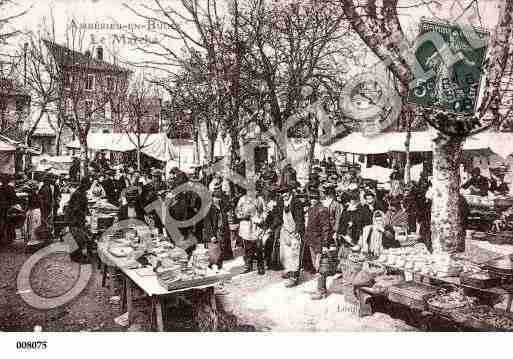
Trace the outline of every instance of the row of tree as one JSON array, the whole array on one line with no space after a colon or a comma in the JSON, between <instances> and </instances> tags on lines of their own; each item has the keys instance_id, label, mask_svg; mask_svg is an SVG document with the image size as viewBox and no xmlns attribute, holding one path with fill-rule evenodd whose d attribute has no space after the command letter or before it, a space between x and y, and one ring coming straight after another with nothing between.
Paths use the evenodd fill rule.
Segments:
<instances>
[{"instance_id":1,"label":"row of tree","mask_svg":"<svg viewBox=\"0 0 513 359\"><path fill-rule=\"evenodd\" d=\"M204 0L181 0L170 2L154 0L138 7L125 3L125 7L145 21L155 24L155 34L159 42L144 42L143 37L137 50L146 55L146 61L131 64L154 69L158 75L152 81L165 89L175 105L175 111L191 118L195 129L203 128L207 138L205 152L213 159L215 138L229 137L233 156L237 152L240 135L253 123L270 135L269 139L278 143L283 139L278 134L289 129L302 130L315 139L319 119L304 108L313 103L321 102L326 112L337 116L341 111L339 98L350 71L361 64L364 54L347 22L342 8L336 4L322 1L281 1L247 0L214 1ZM285 146L279 146L279 158L286 158ZM198 130L193 132L197 140Z\"/></svg>"}]
</instances>

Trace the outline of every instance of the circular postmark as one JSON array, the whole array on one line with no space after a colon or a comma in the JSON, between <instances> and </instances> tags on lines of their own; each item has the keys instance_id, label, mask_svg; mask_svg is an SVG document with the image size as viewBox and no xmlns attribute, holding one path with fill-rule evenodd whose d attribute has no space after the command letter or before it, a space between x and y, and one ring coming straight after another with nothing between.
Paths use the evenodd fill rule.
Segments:
<instances>
[{"instance_id":1,"label":"circular postmark","mask_svg":"<svg viewBox=\"0 0 513 359\"><path fill-rule=\"evenodd\" d=\"M397 119L400 114L402 106L401 99L395 90L388 82L375 73L362 73L351 78L345 86L341 96L341 107L344 115L353 121L354 130L360 131L364 134L370 136L380 133L395 124Z\"/></svg>"},{"instance_id":2,"label":"circular postmark","mask_svg":"<svg viewBox=\"0 0 513 359\"><path fill-rule=\"evenodd\" d=\"M68 234L64 239L64 242L54 243L41 249L28 258L23 265L18 274L17 279L17 287L18 293L27 304L37 309L47 310L56 308L65 305L80 295L87 286L92 276L93 272L92 265L81 265L78 270L78 273L74 279L74 283L65 291L56 295L44 296L33 288L33 271L38 268L38 263L46 258L64 253L69 254L76 250L78 247L72 235Z\"/></svg>"}]
</instances>

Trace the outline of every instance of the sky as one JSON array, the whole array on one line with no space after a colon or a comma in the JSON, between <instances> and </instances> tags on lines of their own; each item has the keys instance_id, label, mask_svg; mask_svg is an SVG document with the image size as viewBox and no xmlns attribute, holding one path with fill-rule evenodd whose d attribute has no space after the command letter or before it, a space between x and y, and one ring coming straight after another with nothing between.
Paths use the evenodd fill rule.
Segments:
<instances>
[{"instance_id":1,"label":"sky","mask_svg":"<svg viewBox=\"0 0 513 359\"><path fill-rule=\"evenodd\" d=\"M16 5L10 10L11 14L19 10L29 9L28 13L15 21L10 25L19 29L30 30L36 30L44 17L49 17L52 12L54 13L57 35L57 42L65 43L64 35L67 26L73 19L79 23L94 27L94 23L103 24L120 24L124 25L135 24L141 26L141 33L147 33L152 37L151 31L147 30L148 23L123 6L124 2L135 8L139 8L143 3L150 5L153 0L16 0ZM414 34L421 17L436 18L453 21L472 0L439 0L440 7L436 5L426 6L418 6L423 0L399 0L399 11L402 27L406 30L411 29ZM86 45L94 42L105 41L106 46L106 56L109 61L109 48L116 48L120 58L136 62L144 58L143 54L134 50L135 46L122 38L126 31L115 29L108 30L88 29L86 33ZM481 25L486 28L493 29L498 20L498 0L479 0L479 18L474 7L467 11L462 19L463 22L468 22L467 17L473 15L470 21L477 25ZM178 8L179 0L160 0L164 4L176 4ZM171 47L177 48L181 44L174 42Z\"/></svg>"}]
</instances>

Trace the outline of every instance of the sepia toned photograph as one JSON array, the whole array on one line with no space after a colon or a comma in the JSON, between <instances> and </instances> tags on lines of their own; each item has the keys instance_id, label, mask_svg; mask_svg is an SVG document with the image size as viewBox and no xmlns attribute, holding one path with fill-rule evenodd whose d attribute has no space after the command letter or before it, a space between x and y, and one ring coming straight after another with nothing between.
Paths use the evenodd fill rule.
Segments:
<instances>
[{"instance_id":1,"label":"sepia toned photograph","mask_svg":"<svg viewBox=\"0 0 513 359\"><path fill-rule=\"evenodd\" d=\"M43 338L46 332L142 333L167 332L281 333L512 332L513 320L513 0L0 0L0 332ZM6 345L19 351L43 351L58 343L19 335Z\"/></svg>"}]
</instances>

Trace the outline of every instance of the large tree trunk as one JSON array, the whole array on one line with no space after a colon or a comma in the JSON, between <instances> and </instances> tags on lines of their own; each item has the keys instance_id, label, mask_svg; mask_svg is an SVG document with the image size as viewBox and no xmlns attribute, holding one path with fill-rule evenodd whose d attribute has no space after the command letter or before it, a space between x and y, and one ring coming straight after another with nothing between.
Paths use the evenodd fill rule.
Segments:
<instances>
[{"instance_id":1,"label":"large tree trunk","mask_svg":"<svg viewBox=\"0 0 513 359\"><path fill-rule=\"evenodd\" d=\"M59 124L59 128L57 133L55 145L55 152L56 156L59 156L61 153L61 141L63 126L64 128L63 124Z\"/></svg>"},{"instance_id":2,"label":"large tree trunk","mask_svg":"<svg viewBox=\"0 0 513 359\"><path fill-rule=\"evenodd\" d=\"M411 134L412 129L412 125L413 119L414 114L408 109L406 113L406 127L405 152L405 157L404 176L404 180L405 184L409 184L411 181L411 164L410 147L412 132Z\"/></svg>"},{"instance_id":3,"label":"large tree trunk","mask_svg":"<svg viewBox=\"0 0 513 359\"><path fill-rule=\"evenodd\" d=\"M460 178L459 167L461 160L463 140L459 138L449 137L439 134L435 141L433 153L433 178L432 183L433 195L431 220L432 234L432 244L434 252L444 252L453 253L465 251L465 238L461 215L459 208L459 200Z\"/></svg>"},{"instance_id":4,"label":"large tree trunk","mask_svg":"<svg viewBox=\"0 0 513 359\"><path fill-rule=\"evenodd\" d=\"M208 143L208 147L209 152L208 154L209 158L209 162L211 165L214 161L215 148L215 144L216 140L211 138L211 136L209 136Z\"/></svg>"},{"instance_id":5,"label":"large tree trunk","mask_svg":"<svg viewBox=\"0 0 513 359\"><path fill-rule=\"evenodd\" d=\"M87 176L88 176L88 150L87 139L80 136L79 135L80 149L80 177L83 178Z\"/></svg>"},{"instance_id":6,"label":"large tree trunk","mask_svg":"<svg viewBox=\"0 0 513 359\"><path fill-rule=\"evenodd\" d=\"M309 150L307 162L308 164L308 173L311 173L315 154L315 146L318 139L319 123L318 119L316 118L312 120L313 124L312 123L311 135L309 141Z\"/></svg>"}]
</instances>

